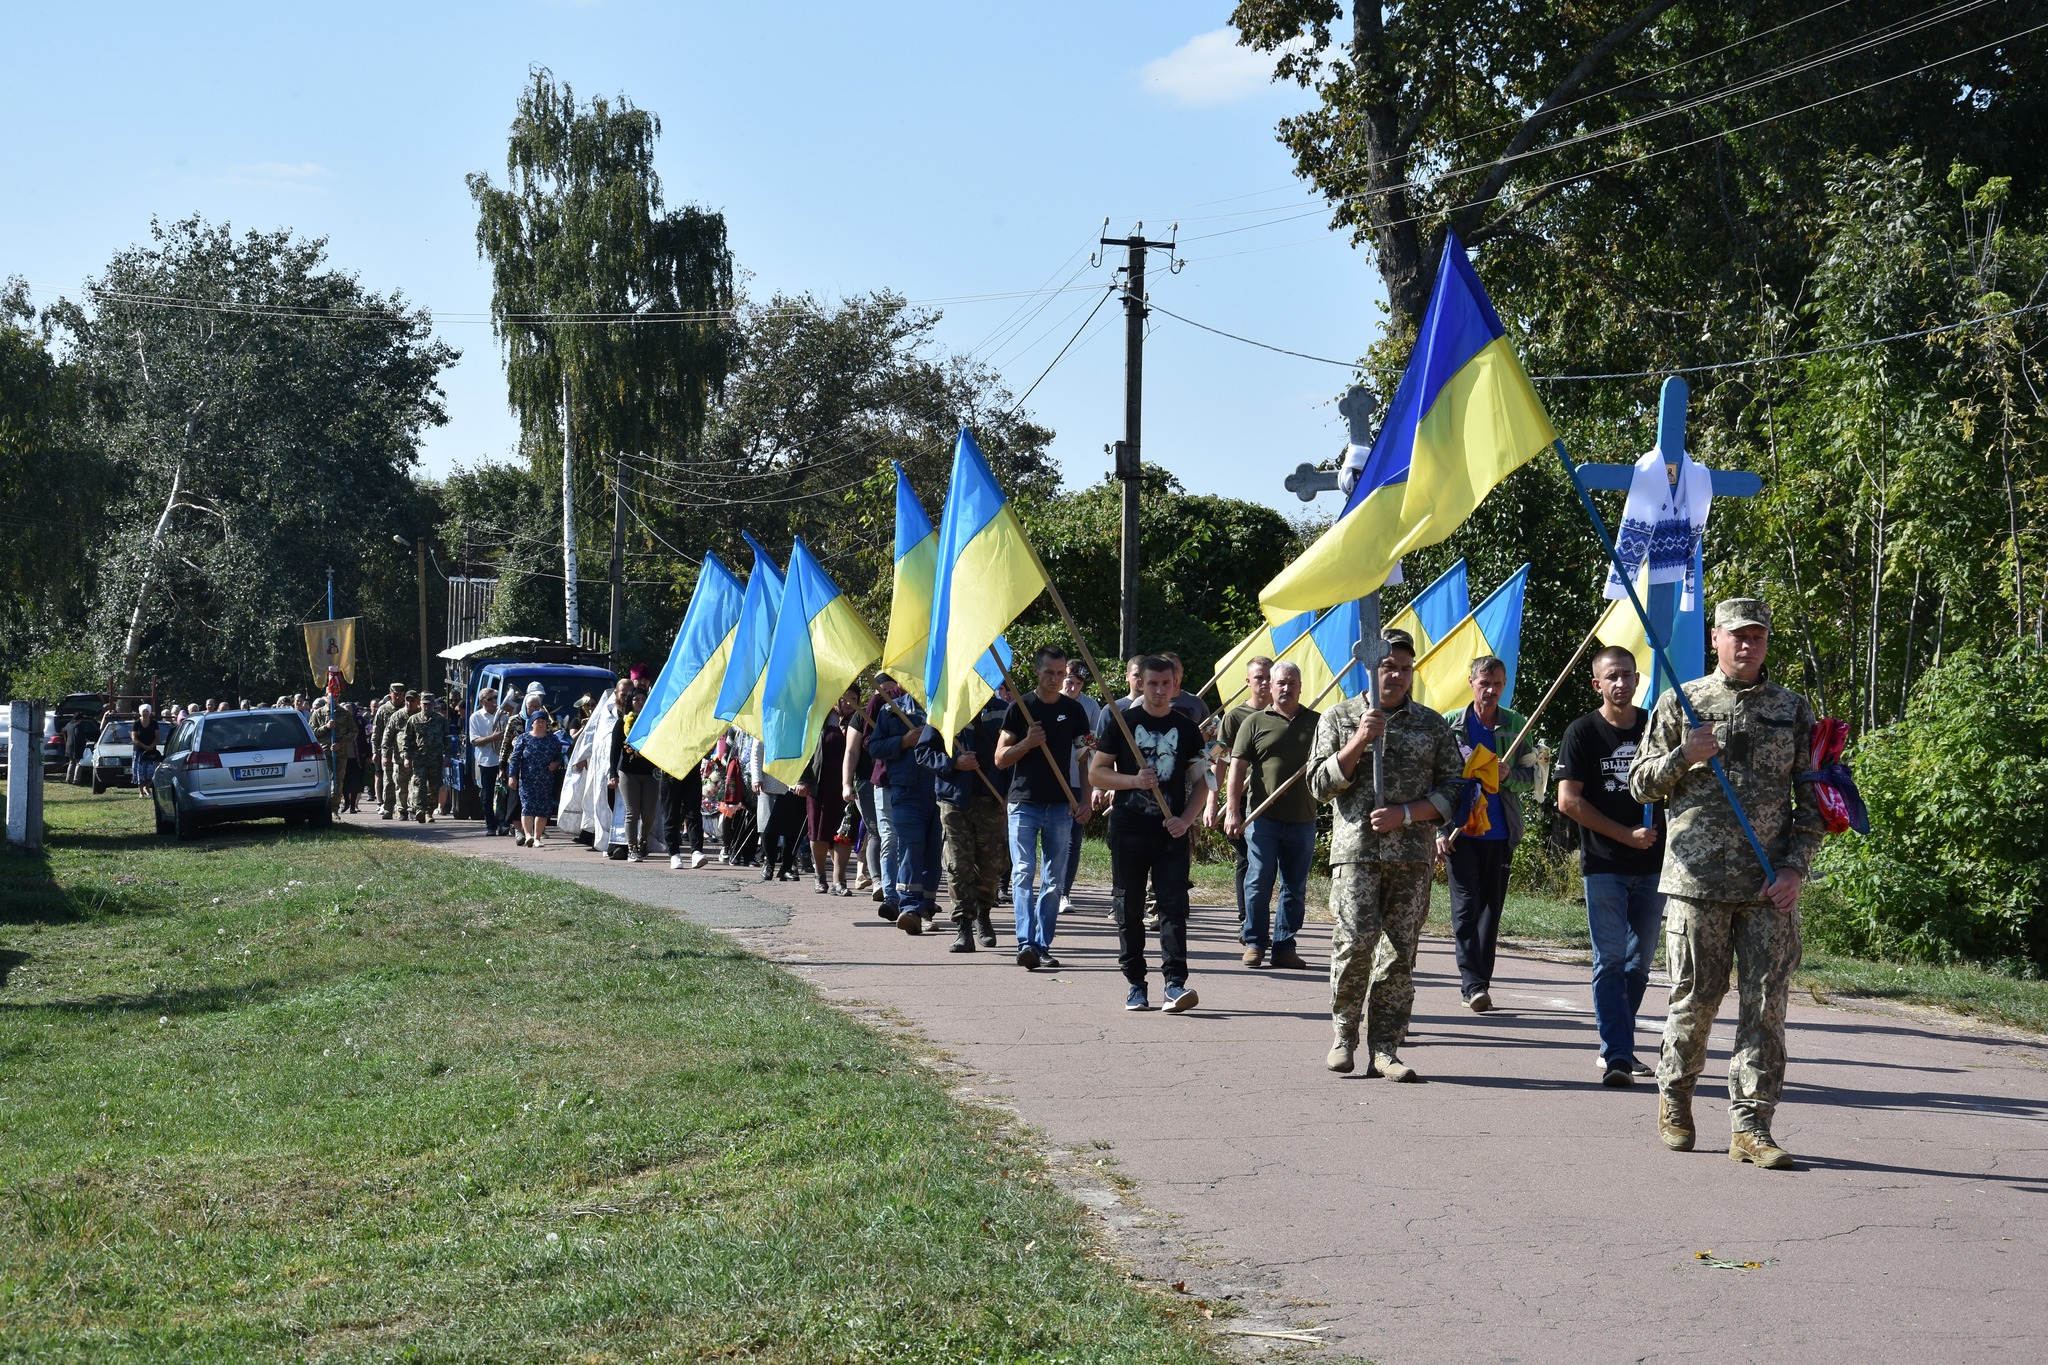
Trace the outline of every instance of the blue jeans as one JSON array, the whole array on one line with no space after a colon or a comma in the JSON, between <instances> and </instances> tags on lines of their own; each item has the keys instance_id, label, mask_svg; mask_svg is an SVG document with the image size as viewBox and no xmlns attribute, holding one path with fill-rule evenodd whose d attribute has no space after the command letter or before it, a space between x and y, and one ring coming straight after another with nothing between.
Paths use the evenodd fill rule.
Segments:
<instances>
[{"instance_id":1,"label":"blue jeans","mask_svg":"<svg viewBox=\"0 0 2048 1365\"><path fill-rule=\"evenodd\" d=\"M1644 997L1662 920L1665 898L1657 889L1657 873L1633 875L1589 874L1584 877L1589 929L1593 950L1593 1002L1603 1059L1610 1061L1634 1059L1634 1020Z\"/></svg>"},{"instance_id":2,"label":"blue jeans","mask_svg":"<svg viewBox=\"0 0 2048 1365\"><path fill-rule=\"evenodd\" d=\"M894 898L901 910L925 913L936 907L937 876L940 868L942 829L937 803L933 796L891 788L888 805L894 835L896 874Z\"/></svg>"},{"instance_id":3,"label":"blue jeans","mask_svg":"<svg viewBox=\"0 0 2048 1365\"><path fill-rule=\"evenodd\" d=\"M872 787L880 849L881 873L878 885L884 894L884 904L898 905L897 885L899 878L900 847L891 814L891 790L886 784L877 784Z\"/></svg>"},{"instance_id":4,"label":"blue jeans","mask_svg":"<svg viewBox=\"0 0 2048 1365\"><path fill-rule=\"evenodd\" d=\"M1013 872L1013 905L1018 946L1036 948L1041 954L1048 950L1056 931L1062 876L1075 822L1065 802L1037 803L1016 802L1008 806L1008 823Z\"/></svg>"},{"instance_id":5,"label":"blue jeans","mask_svg":"<svg viewBox=\"0 0 2048 1365\"><path fill-rule=\"evenodd\" d=\"M1085 822L1074 820L1067 849L1060 881L1060 889L1063 896L1071 897L1071 891L1077 875L1079 859L1086 826Z\"/></svg>"},{"instance_id":6,"label":"blue jeans","mask_svg":"<svg viewBox=\"0 0 2048 1365\"><path fill-rule=\"evenodd\" d=\"M1314 852L1316 824L1313 820L1297 822L1262 818L1251 823L1246 836L1249 861L1244 897L1246 913L1241 935L1243 943L1264 949L1292 943L1305 918L1305 890ZM1276 877L1280 888L1279 914L1269 933L1269 920Z\"/></svg>"}]
</instances>

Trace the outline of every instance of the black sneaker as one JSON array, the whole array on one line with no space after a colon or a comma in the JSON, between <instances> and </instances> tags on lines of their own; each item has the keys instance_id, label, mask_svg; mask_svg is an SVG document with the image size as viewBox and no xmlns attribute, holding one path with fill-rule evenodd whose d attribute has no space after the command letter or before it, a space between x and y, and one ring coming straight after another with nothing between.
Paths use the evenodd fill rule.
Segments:
<instances>
[{"instance_id":1,"label":"black sneaker","mask_svg":"<svg viewBox=\"0 0 2048 1365\"><path fill-rule=\"evenodd\" d=\"M1608 1062L1603 1073L1602 1084L1610 1088L1627 1088L1633 1086L1633 1077L1629 1061L1625 1059L1613 1059Z\"/></svg>"},{"instance_id":2,"label":"black sneaker","mask_svg":"<svg viewBox=\"0 0 2048 1365\"><path fill-rule=\"evenodd\" d=\"M1048 951L1039 954L1040 967L1045 970L1055 971L1060 970L1062 965L1059 960Z\"/></svg>"},{"instance_id":3,"label":"black sneaker","mask_svg":"<svg viewBox=\"0 0 2048 1365\"><path fill-rule=\"evenodd\" d=\"M890 902L884 901L877 908L876 912L879 918L894 925L900 916L900 908Z\"/></svg>"},{"instance_id":4,"label":"black sneaker","mask_svg":"<svg viewBox=\"0 0 2048 1365\"><path fill-rule=\"evenodd\" d=\"M1037 971L1041 964L1041 958L1035 948L1027 944L1019 948L1016 956L1017 964L1030 971Z\"/></svg>"}]
</instances>

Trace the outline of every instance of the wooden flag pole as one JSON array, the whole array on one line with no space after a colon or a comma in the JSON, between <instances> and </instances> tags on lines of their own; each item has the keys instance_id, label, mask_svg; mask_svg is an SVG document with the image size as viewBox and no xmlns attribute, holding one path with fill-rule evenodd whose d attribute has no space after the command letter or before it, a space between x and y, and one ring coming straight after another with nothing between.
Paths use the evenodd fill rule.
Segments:
<instances>
[{"instance_id":1,"label":"wooden flag pole","mask_svg":"<svg viewBox=\"0 0 2048 1365\"><path fill-rule=\"evenodd\" d=\"M884 704L914 733L924 728L924 723L915 722L898 704L895 698L884 697ZM996 789L990 777L978 765L974 770L981 778L991 795L995 797L999 804L1004 804L1002 793Z\"/></svg>"},{"instance_id":2,"label":"wooden flag pole","mask_svg":"<svg viewBox=\"0 0 2048 1365\"><path fill-rule=\"evenodd\" d=\"M1048 574L1045 581L1051 599L1080 651L1091 675L1103 682L1103 677L1078 626ZM1122 712L1117 706L1117 698L1110 694L1105 681L1105 695L1108 709L1123 735L1134 757L1149 767ZM1162 787L1153 789L1153 794L1168 819L1178 818Z\"/></svg>"},{"instance_id":3,"label":"wooden flag pole","mask_svg":"<svg viewBox=\"0 0 2048 1365\"><path fill-rule=\"evenodd\" d=\"M1290 777L1277 788L1253 811L1245 817L1246 828L1282 795L1305 778L1310 768L1306 766ZM1341 679L1341 673L1318 694L1314 702L1310 703L1308 709L1317 711L1330 692L1338 686Z\"/></svg>"},{"instance_id":4,"label":"wooden flag pole","mask_svg":"<svg viewBox=\"0 0 2048 1365\"><path fill-rule=\"evenodd\" d=\"M1041 743L1040 747L1045 748L1047 761L1071 806L1081 805L1066 777L1064 763L1055 761L1049 747ZM1037 724L1025 699L1025 691L1017 690L1017 704L1022 711L1028 724ZM992 642L987 652L989 658L995 664L999 675L1007 680L1009 676L1008 671L1004 668Z\"/></svg>"},{"instance_id":5,"label":"wooden flag pole","mask_svg":"<svg viewBox=\"0 0 2048 1365\"><path fill-rule=\"evenodd\" d=\"M1599 628L1598 620L1582 641L1574 655L1546 692L1501 757L1503 767L1512 767L1514 754L1518 751L1542 715L1595 639ZM1446 842L1454 843L1462 830L1452 830Z\"/></svg>"}]
</instances>

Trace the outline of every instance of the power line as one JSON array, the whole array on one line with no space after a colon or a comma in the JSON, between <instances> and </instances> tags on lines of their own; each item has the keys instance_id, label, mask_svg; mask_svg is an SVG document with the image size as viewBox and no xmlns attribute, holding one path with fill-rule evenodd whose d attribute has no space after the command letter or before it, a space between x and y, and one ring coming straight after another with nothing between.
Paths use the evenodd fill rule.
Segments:
<instances>
[{"instance_id":1,"label":"power line","mask_svg":"<svg viewBox=\"0 0 2048 1365\"><path fill-rule=\"evenodd\" d=\"M1924 72L1938 66L2025 38L2048 26L2046 22L1848 90L1831 94L1797 107L1676 144L1525 187L1531 195L1610 171L1623 169L1739 133L1762 127ZM1332 208L1400 190L1425 190L1433 187L1416 181L1405 181L1396 185L1330 197L1321 205L1252 224L1189 237L1190 242L1253 231L1327 213ZM1499 201L1500 194L1454 204L1440 213L1420 213L1373 226L1384 228L1426 221ZM1731 86L1713 97L1702 97L1686 107L1686 112L1764 82L1762 77L1745 86ZM1577 139L1530 150L1514 159L1532 158L1592 139L1590 133ZM1445 173L1437 185L1507 163L1503 160ZM1627 131L1637 124L1630 123L1602 132ZM1969 0L1968 8L1978 7L1990 0ZM1826 62L1816 60L1803 69L1814 69ZM1937 17L1945 20L1956 16L1945 12ZM1847 52L1826 58L1833 61Z\"/></svg>"},{"instance_id":2,"label":"power line","mask_svg":"<svg viewBox=\"0 0 2048 1365\"><path fill-rule=\"evenodd\" d=\"M1112 284L1105 291L1094 307L1066 343L1033 382L1013 404L1008 411L1013 414L1020 410L1031 394L1068 352L1110 297L1119 292L1118 286Z\"/></svg>"}]
</instances>

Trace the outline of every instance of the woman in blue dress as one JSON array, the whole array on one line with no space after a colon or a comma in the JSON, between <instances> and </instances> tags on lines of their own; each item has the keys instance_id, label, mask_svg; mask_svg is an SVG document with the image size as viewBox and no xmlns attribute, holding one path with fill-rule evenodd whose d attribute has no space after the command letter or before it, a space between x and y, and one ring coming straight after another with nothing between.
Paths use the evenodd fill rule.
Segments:
<instances>
[{"instance_id":1,"label":"woman in blue dress","mask_svg":"<svg viewBox=\"0 0 2048 1365\"><path fill-rule=\"evenodd\" d=\"M528 732L515 741L509 763L509 786L518 803L520 832L515 841L518 845L537 847L545 834L547 824L554 811L555 797L554 775L563 767L564 748L559 738L555 735L547 712L541 708L530 716Z\"/></svg>"}]
</instances>

